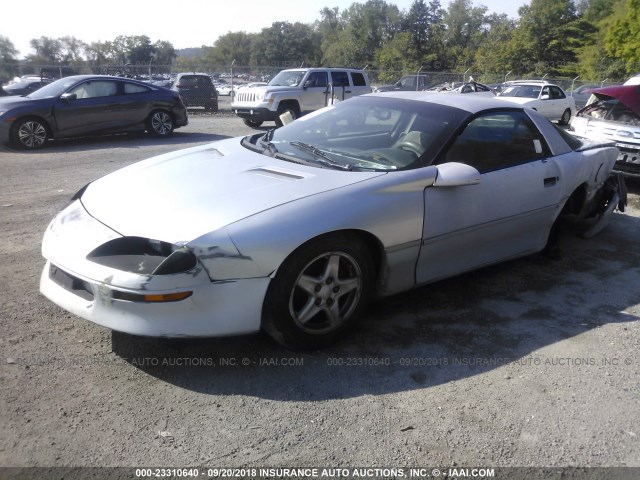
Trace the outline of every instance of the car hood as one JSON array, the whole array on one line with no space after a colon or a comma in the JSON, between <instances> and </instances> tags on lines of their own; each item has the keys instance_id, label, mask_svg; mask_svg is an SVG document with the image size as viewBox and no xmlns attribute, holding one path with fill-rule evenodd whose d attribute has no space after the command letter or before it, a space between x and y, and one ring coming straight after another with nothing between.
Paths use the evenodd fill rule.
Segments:
<instances>
[{"instance_id":1,"label":"car hood","mask_svg":"<svg viewBox=\"0 0 640 480\"><path fill-rule=\"evenodd\" d=\"M635 113L640 116L640 85L626 85L624 86L617 86L601 88L592 90L591 93L600 99L611 97L617 99Z\"/></svg>"},{"instance_id":2,"label":"car hood","mask_svg":"<svg viewBox=\"0 0 640 480\"><path fill-rule=\"evenodd\" d=\"M292 201L367 180L384 174L384 172L349 172L311 167L279 160L253 152L241 146L241 138L236 138L166 154L133 164L97 180L89 185L81 196L82 204L92 217L124 236L138 236L175 243L187 242L247 217Z\"/></svg>"},{"instance_id":3,"label":"car hood","mask_svg":"<svg viewBox=\"0 0 640 480\"><path fill-rule=\"evenodd\" d=\"M300 90L300 87L288 86L262 86L260 87L255 87L250 90L255 91L257 91L256 92L261 90L266 92L267 93L274 93L290 91L296 91Z\"/></svg>"},{"instance_id":4,"label":"car hood","mask_svg":"<svg viewBox=\"0 0 640 480\"><path fill-rule=\"evenodd\" d=\"M26 105L32 105L38 100L31 99L26 97L18 96L11 94L5 97L0 97L0 109L7 109L19 107Z\"/></svg>"}]
</instances>

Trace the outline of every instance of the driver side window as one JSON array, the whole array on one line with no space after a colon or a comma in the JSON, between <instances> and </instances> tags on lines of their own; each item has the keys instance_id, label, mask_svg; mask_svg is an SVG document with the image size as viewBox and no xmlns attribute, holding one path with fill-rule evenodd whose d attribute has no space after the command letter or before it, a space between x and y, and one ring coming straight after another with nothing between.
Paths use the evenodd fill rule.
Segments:
<instances>
[{"instance_id":1,"label":"driver side window","mask_svg":"<svg viewBox=\"0 0 640 480\"><path fill-rule=\"evenodd\" d=\"M68 93L76 94L76 99L83 99L100 97L113 96L117 94L117 83L113 81L90 81L83 83L72 90Z\"/></svg>"},{"instance_id":2,"label":"driver side window","mask_svg":"<svg viewBox=\"0 0 640 480\"><path fill-rule=\"evenodd\" d=\"M543 137L524 112L509 111L507 112L496 112L480 116L472 120L456 139L439 163L454 162L464 163L476 168L481 174L518 165L541 159L547 156L548 149Z\"/></svg>"}]
</instances>

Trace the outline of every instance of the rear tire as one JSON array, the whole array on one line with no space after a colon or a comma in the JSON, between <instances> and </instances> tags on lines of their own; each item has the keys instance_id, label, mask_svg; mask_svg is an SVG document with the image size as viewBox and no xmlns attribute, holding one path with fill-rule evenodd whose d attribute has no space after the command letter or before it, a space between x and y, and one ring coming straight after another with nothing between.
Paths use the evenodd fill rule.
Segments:
<instances>
[{"instance_id":1,"label":"rear tire","mask_svg":"<svg viewBox=\"0 0 640 480\"><path fill-rule=\"evenodd\" d=\"M562 117L560 118L559 123L561 125L568 125L570 121L571 117L571 111L570 109L566 109L563 113Z\"/></svg>"},{"instance_id":2,"label":"rear tire","mask_svg":"<svg viewBox=\"0 0 640 480\"><path fill-rule=\"evenodd\" d=\"M343 234L332 234L311 241L294 251L279 268L276 276L268 288L263 309L262 328L277 341L286 347L296 350L303 350L321 348L335 341L343 331L353 324L367 307L374 288L374 267L370 250L366 245L351 236Z\"/></svg>"},{"instance_id":3,"label":"rear tire","mask_svg":"<svg viewBox=\"0 0 640 480\"><path fill-rule=\"evenodd\" d=\"M147 131L151 136L161 138L170 136L174 129L174 124L172 116L164 110L155 110L150 115L147 122Z\"/></svg>"},{"instance_id":4,"label":"rear tire","mask_svg":"<svg viewBox=\"0 0 640 480\"><path fill-rule=\"evenodd\" d=\"M11 130L10 137L11 143L18 148L32 150L42 148L51 135L48 127L44 121L36 118L28 118L26 119L18 120L13 126Z\"/></svg>"}]
</instances>

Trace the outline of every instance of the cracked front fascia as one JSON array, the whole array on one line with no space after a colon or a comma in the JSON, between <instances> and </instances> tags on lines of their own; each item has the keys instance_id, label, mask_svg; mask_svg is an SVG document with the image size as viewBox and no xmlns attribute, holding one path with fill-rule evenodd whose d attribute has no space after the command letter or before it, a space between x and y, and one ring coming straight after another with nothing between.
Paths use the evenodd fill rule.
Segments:
<instances>
[{"instance_id":1,"label":"cracked front fascia","mask_svg":"<svg viewBox=\"0 0 640 480\"><path fill-rule=\"evenodd\" d=\"M94 249L110 240L121 237L121 235L98 221L88 214L79 201L75 201L52 220L45 233L42 244L42 255L58 267L84 280L122 289L136 291L169 292L211 282L204 267L201 263L187 272L167 275L144 275L118 270L90 261L85 257Z\"/></svg>"},{"instance_id":2,"label":"cracked front fascia","mask_svg":"<svg viewBox=\"0 0 640 480\"><path fill-rule=\"evenodd\" d=\"M243 255L238 249L229 235L226 229L226 227L204 235L194 240L187 245L196 256L212 281L228 280L244 278L254 278L263 276L250 256Z\"/></svg>"}]
</instances>

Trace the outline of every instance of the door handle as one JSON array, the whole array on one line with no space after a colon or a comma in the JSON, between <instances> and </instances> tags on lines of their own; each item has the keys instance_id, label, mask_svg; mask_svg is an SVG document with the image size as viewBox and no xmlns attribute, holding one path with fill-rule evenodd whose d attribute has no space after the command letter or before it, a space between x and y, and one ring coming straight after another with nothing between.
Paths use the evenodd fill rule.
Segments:
<instances>
[{"instance_id":1,"label":"door handle","mask_svg":"<svg viewBox=\"0 0 640 480\"><path fill-rule=\"evenodd\" d=\"M544 179L544 186L546 187L555 185L559 179L559 177L555 176L553 177L548 177Z\"/></svg>"}]
</instances>

